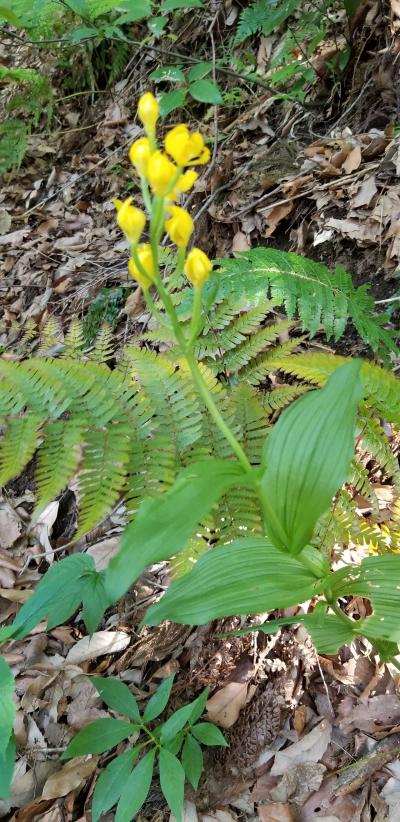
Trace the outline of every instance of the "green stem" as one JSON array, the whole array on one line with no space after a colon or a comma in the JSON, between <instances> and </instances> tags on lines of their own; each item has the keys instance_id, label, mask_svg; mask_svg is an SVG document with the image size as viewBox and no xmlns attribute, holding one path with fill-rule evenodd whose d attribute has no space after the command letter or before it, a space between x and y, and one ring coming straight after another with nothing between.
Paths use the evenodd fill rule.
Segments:
<instances>
[{"instance_id":1,"label":"green stem","mask_svg":"<svg viewBox=\"0 0 400 822\"><path fill-rule=\"evenodd\" d=\"M148 183L145 177L141 176L140 178L141 182L141 190L144 203L147 211L149 215L151 215L152 207L151 198Z\"/></svg>"},{"instance_id":2,"label":"green stem","mask_svg":"<svg viewBox=\"0 0 400 822\"><path fill-rule=\"evenodd\" d=\"M202 300L202 287L196 288L195 289L193 304L193 310L188 343L188 348L192 348L195 341L199 333L200 329L201 322Z\"/></svg>"},{"instance_id":3,"label":"green stem","mask_svg":"<svg viewBox=\"0 0 400 822\"><path fill-rule=\"evenodd\" d=\"M163 316L154 302L148 290L142 289L143 294L146 304L151 314L152 314L157 318L161 326L170 329L170 327L166 321L165 316Z\"/></svg>"}]
</instances>

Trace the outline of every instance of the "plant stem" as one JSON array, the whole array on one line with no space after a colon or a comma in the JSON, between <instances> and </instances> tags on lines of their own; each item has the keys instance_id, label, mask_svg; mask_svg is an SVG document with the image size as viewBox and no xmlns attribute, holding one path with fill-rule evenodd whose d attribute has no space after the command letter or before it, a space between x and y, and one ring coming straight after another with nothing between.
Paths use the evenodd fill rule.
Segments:
<instances>
[{"instance_id":1,"label":"plant stem","mask_svg":"<svg viewBox=\"0 0 400 822\"><path fill-rule=\"evenodd\" d=\"M193 310L191 323L188 344L188 348L192 348L195 341L198 335L200 328L201 319L202 297L202 287L198 287L200 288L195 288L193 304Z\"/></svg>"}]
</instances>

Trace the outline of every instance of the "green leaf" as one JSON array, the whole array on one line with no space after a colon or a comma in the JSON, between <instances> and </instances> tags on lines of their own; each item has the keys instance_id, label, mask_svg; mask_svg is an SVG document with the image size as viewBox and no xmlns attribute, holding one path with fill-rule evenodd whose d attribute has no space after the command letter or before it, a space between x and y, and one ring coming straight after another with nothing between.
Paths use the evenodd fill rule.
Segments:
<instances>
[{"instance_id":1,"label":"green leaf","mask_svg":"<svg viewBox=\"0 0 400 822\"><path fill-rule=\"evenodd\" d=\"M252 481L252 475L246 474L237 462L212 459L204 459L182 470L171 489L153 499L146 499L141 505L135 520L127 526L122 536L120 552L110 562L106 572L106 586L110 598L113 602L120 598L140 575L147 565L166 559L182 550L197 525L209 512L217 500L231 488Z\"/></svg>"},{"instance_id":2,"label":"green leaf","mask_svg":"<svg viewBox=\"0 0 400 822\"><path fill-rule=\"evenodd\" d=\"M165 118L173 111L184 106L187 91L184 87L180 89L176 89L161 95L159 102L161 118Z\"/></svg>"},{"instance_id":3,"label":"green leaf","mask_svg":"<svg viewBox=\"0 0 400 822\"><path fill-rule=\"evenodd\" d=\"M189 89L191 96L196 100L200 102L212 104L219 104L223 102L223 98L217 85L209 79L202 79L190 84Z\"/></svg>"},{"instance_id":4,"label":"green leaf","mask_svg":"<svg viewBox=\"0 0 400 822\"><path fill-rule=\"evenodd\" d=\"M15 703L13 699L14 689L14 677L9 667L4 658L0 656L0 756L4 756L8 746L12 732L16 711Z\"/></svg>"},{"instance_id":5,"label":"green leaf","mask_svg":"<svg viewBox=\"0 0 400 822\"><path fill-rule=\"evenodd\" d=\"M133 764L139 753L140 746L126 751L122 754L114 758L101 773L96 782L92 803L92 822L97 822L101 816L113 807L119 799L125 784L132 770Z\"/></svg>"},{"instance_id":6,"label":"green leaf","mask_svg":"<svg viewBox=\"0 0 400 822\"><path fill-rule=\"evenodd\" d=\"M367 637L372 642L386 640L396 643L400 642L400 555L396 554L370 557L363 560L358 568L353 566L342 568L332 574L330 578L332 594L335 598L351 595L359 596L370 599L373 610L372 615L354 623L354 631L358 634Z\"/></svg>"},{"instance_id":7,"label":"green leaf","mask_svg":"<svg viewBox=\"0 0 400 822\"><path fill-rule=\"evenodd\" d=\"M191 67L188 74L188 78L190 83L203 78L210 73L213 67L212 63L206 62L201 62Z\"/></svg>"},{"instance_id":8,"label":"green leaf","mask_svg":"<svg viewBox=\"0 0 400 822\"><path fill-rule=\"evenodd\" d=\"M147 723L158 717L163 711L168 703L174 679L174 675L172 675L163 681L147 703L143 716L143 721Z\"/></svg>"},{"instance_id":9,"label":"green leaf","mask_svg":"<svg viewBox=\"0 0 400 822\"><path fill-rule=\"evenodd\" d=\"M156 16L147 20L147 26L150 32L156 37L160 37L167 23L167 18L158 16Z\"/></svg>"},{"instance_id":10,"label":"green leaf","mask_svg":"<svg viewBox=\"0 0 400 822\"><path fill-rule=\"evenodd\" d=\"M177 9L188 8L204 8L202 0L163 0L160 7L160 11L173 11Z\"/></svg>"},{"instance_id":11,"label":"green leaf","mask_svg":"<svg viewBox=\"0 0 400 822\"><path fill-rule=\"evenodd\" d=\"M188 734L183 747L182 754L182 764L184 768L187 779L195 790L197 789L203 768L203 752L198 742L189 734Z\"/></svg>"},{"instance_id":12,"label":"green leaf","mask_svg":"<svg viewBox=\"0 0 400 822\"><path fill-rule=\"evenodd\" d=\"M216 726L210 723L199 723L191 728L191 732L196 739L206 746L220 746L227 747L228 744L220 729Z\"/></svg>"},{"instance_id":13,"label":"green leaf","mask_svg":"<svg viewBox=\"0 0 400 822\"><path fill-rule=\"evenodd\" d=\"M75 554L53 564L44 576L31 596L19 611L12 626L12 634L14 638L22 638L43 619L47 618L48 630L67 621L70 616L76 611L83 599L88 586L88 579L87 574L93 574L95 567L93 559L85 554Z\"/></svg>"},{"instance_id":14,"label":"green leaf","mask_svg":"<svg viewBox=\"0 0 400 822\"><path fill-rule=\"evenodd\" d=\"M343 4L347 14L350 17L354 16L357 10L360 5L361 0L343 0Z\"/></svg>"},{"instance_id":15,"label":"green leaf","mask_svg":"<svg viewBox=\"0 0 400 822\"><path fill-rule=\"evenodd\" d=\"M308 600L322 589L323 583L318 581L313 574L294 558L284 555L264 538L253 537L241 539L209 551L200 558L190 573L172 583L160 601L148 609L144 622L150 625L156 625L166 619L185 624L203 624L222 616L255 614L296 604Z\"/></svg>"},{"instance_id":16,"label":"green leaf","mask_svg":"<svg viewBox=\"0 0 400 822\"><path fill-rule=\"evenodd\" d=\"M13 776L15 763L16 747L14 735L12 735L9 739L7 746L2 755L0 755L0 799L7 800L9 796L11 783Z\"/></svg>"},{"instance_id":17,"label":"green leaf","mask_svg":"<svg viewBox=\"0 0 400 822\"><path fill-rule=\"evenodd\" d=\"M161 790L173 814L178 822L182 822L184 795L185 771L180 761L172 754L163 748L159 752L159 774Z\"/></svg>"},{"instance_id":18,"label":"green leaf","mask_svg":"<svg viewBox=\"0 0 400 822\"><path fill-rule=\"evenodd\" d=\"M192 704L192 712L190 716L189 723L194 724L200 717L204 711L206 703L208 698L209 693L209 689L207 686L200 695L196 699Z\"/></svg>"},{"instance_id":19,"label":"green leaf","mask_svg":"<svg viewBox=\"0 0 400 822\"><path fill-rule=\"evenodd\" d=\"M142 721L141 720L139 709L136 700L125 683L118 679L110 677L106 678L94 676L91 680L105 703L112 709L138 722Z\"/></svg>"},{"instance_id":20,"label":"green leaf","mask_svg":"<svg viewBox=\"0 0 400 822\"><path fill-rule=\"evenodd\" d=\"M185 725L188 721L194 708L190 702L189 704L185 705L173 713L161 727L160 740L162 744L173 739L177 734Z\"/></svg>"},{"instance_id":21,"label":"green leaf","mask_svg":"<svg viewBox=\"0 0 400 822\"><path fill-rule=\"evenodd\" d=\"M274 544L282 550L297 555L311 539L316 521L331 506L333 496L345 482L354 450L355 427L357 407L363 393L359 373L361 362L355 360L337 369L322 389L310 392L296 400L282 413L267 440L263 462L266 468L262 481L267 531Z\"/></svg>"},{"instance_id":22,"label":"green leaf","mask_svg":"<svg viewBox=\"0 0 400 822\"><path fill-rule=\"evenodd\" d=\"M134 733L138 728L138 726L126 721L112 718L103 718L95 721L89 724L77 733L77 734L71 741L62 755L60 759L67 759L88 754L99 754L109 750Z\"/></svg>"},{"instance_id":23,"label":"green leaf","mask_svg":"<svg viewBox=\"0 0 400 822\"><path fill-rule=\"evenodd\" d=\"M77 44L89 38L92 39L99 35L99 31L96 27L92 26L81 26L71 32L68 36L68 40L73 44Z\"/></svg>"},{"instance_id":24,"label":"green leaf","mask_svg":"<svg viewBox=\"0 0 400 822\"><path fill-rule=\"evenodd\" d=\"M0 19L3 18L9 23L17 28L21 27L21 22L12 10L12 9L7 6L0 6Z\"/></svg>"},{"instance_id":25,"label":"green leaf","mask_svg":"<svg viewBox=\"0 0 400 822\"><path fill-rule=\"evenodd\" d=\"M185 82L185 78L184 74L182 70L179 66L161 66L149 75L149 79L155 82Z\"/></svg>"},{"instance_id":26,"label":"green leaf","mask_svg":"<svg viewBox=\"0 0 400 822\"><path fill-rule=\"evenodd\" d=\"M94 633L102 617L110 603L108 597L105 585L105 573L93 571L85 576L86 584L82 592L83 607L82 614L84 622L90 635Z\"/></svg>"},{"instance_id":27,"label":"green leaf","mask_svg":"<svg viewBox=\"0 0 400 822\"><path fill-rule=\"evenodd\" d=\"M135 816L143 805L149 791L151 784L153 772L155 753L155 749L152 749L144 756L136 766L126 781L117 807L115 818L115 822L130 822Z\"/></svg>"},{"instance_id":28,"label":"green leaf","mask_svg":"<svg viewBox=\"0 0 400 822\"><path fill-rule=\"evenodd\" d=\"M125 12L115 20L115 23L120 24L134 22L149 17L151 14L151 4L150 0L124 0L124 3L118 4L118 8Z\"/></svg>"}]
</instances>

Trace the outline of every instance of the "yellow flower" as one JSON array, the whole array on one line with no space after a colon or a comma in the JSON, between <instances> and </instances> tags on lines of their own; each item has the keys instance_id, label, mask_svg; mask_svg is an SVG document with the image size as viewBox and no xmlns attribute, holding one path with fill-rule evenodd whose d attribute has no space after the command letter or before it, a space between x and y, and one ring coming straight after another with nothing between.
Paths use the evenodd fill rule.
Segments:
<instances>
[{"instance_id":1,"label":"yellow flower","mask_svg":"<svg viewBox=\"0 0 400 822\"><path fill-rule=\"evenodd\" d=\"M171 206L167 209L172 215L170 219L166 221L165 228L173 242L180 248L186 247L194 228L193 220L185 209L177 206Z\"/></svg>"},{"instance_id":2,"label":"yellow flower","mask_svg":"<svg viewBox=\"0 0 400 822\"><path fill-rule=\"evenodd\" d=\"M129 151L129 157L132 164L140 176L146 176L147 172L148 161L151 155L151 147L148 138L141 138L133 143Z\"/></svg>"},{"instance_id":3,"label":"yellow flower","mask_svg":"<svg viewBox=\"0 0 400 822\"><path fill-rule=\"evenodd\" d=\"M204 252L198 248L194 247L189 253L186 259L184 267L184 271L188 280L197 288L202 286L208 279L212 270L212 263Z\"/></svg>"},{"instance_id":4,"label":"yellow flower","mask_svg":"<svg viewBox=\"0 0 400 822\"><path fill-rule=\"evenodd\" d=\"M142 268L144 269L148 276L147 276L137 267L134 259L130 258L128 262L129 271L131 275L139 284L143 290L148 290L152 284L155 276L155 270L153 257L150 245L148 244L141 244L137 250L137 256Z\"/></svg>"},{"instance_id":5,"label":"yellow flower","mask_svg":"<svg viewBox=\"0 0 400 822\"><path fill-rule=\"evenodd\" d=\"M177 182L169 196L171 200L175 200L183 193L185 193L190 190L198 178L198 174L193 170L188 170L179 177Z\"/></svg>"},{"instance_id":6,"label":"yellow flower","mask_svg":"<svg viewBox=\"0 0 400 822\"><path fill-rule=\"evenodd\" d=\"M147 176L151 187L154 194L162 196L167 194L177 170L175 165L160 151L156 151L149 157L147 168Z\"/></svg>"},{"instance_id":7,"label":"yellow flower","mask_svg":"<svg viewBox=\"0 0 400 822\"><path fill-rule=\"evenodd\" d=\"M206 163L210 158L210 150L205 146L203 136L198 132L194 132L190 133L188 128L185 124L180 124L167 133L165 140L165 149L179 166L198 165Z\"/></svg>"},{"instance_id":8,"label":"yellow flower","mask_svg":"<svg viewBox=\"0 0 400 822\"><path fill-rule=\"evenodd\" d=\"M124 201L117 199L113 200L113 203L117 210L117 223L131 244L136 244L137 243L144 229L146 221L146 217L143 211L131 205L133 198L129 197Z\"/></svg>"},{"instance_id":9,"label":"yellow flower","mask_svg":"<svg viewBox=\"0 0 400 822\"><path fill-rule=\"evenodd\" d=\"M145 128L146 132L153 134L159 115L159 105L156 99L152 93L148 92L143 95L139 100L137 112L139 117Z\"/></svg>"}]
</instances>

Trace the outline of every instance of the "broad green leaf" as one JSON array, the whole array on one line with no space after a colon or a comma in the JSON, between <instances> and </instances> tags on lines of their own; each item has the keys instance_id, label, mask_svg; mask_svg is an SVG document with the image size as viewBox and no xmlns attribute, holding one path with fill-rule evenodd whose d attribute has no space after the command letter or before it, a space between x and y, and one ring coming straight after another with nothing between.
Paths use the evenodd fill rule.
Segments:
<instances>
[{"instance_id":1,"label":"broad green leaf","mask_svg":"<svg viewBox=\"0 0 400 822\"><path fill-rule=\"evenodd\" d=\"M361 0L343 0L343 4L346 11L349 17L355 16L354 15L360 5L361 1Z\"/></svg>"},{"instance_id":2,"label":"broad green leaf","mask_svg":"<svg viewBox=\"0 0 400 822\"><path fill-rule=\"evenodd\" d=\"M138 755L141 745L136 748L130 749L113 759L101 773L97 780L93 796L91 812L92 812L92 822L97 822L101 816L113 807L119 799L125 784L132 770L133 764Z\"/></svg>"},{"instance_id":3,"label":"broad green leaf","mask_svg":"<svg viewBox=\"0 0 400 822\"><path fill-rule=\"evenodd\" d=\"M359 373L361 362L356 360L342 366L335 371L322 389L310 392L296 400L282 413L267 440L263 461L266 468L262 481L262 489L265 502L266 528L273 543L282 550L297 555L310 540L317 520L329 507L335 494L345 482L354 450L355 427L357 407L363 393Z\"/></svg>"},{"instance_id":4,"label":"broad green leaf","mask_svg":"<svg viewBox=\"0 0 400 822\"><path fill-rule=\"evenodd\" d=\"M165 118L176 109L183 107L186 99L187 91L184 87L180 89L176 89L161 95L159 102L161 118Z\"/></svg>"},{"instance_id":5,"label":"broad green leaf","mask_svg":"<svg viewBox=\"0 0 400 822\"><path fill-rule=\"evenodd\" d=\"M73 31L68 35L68 40L73 44L77 44L83 41L88 39L92 39L100 34L98 30L95 26L81 26Z\"/></svg>"},{"instance_id":6,"label":"broad green leaf","mask_svg":"<svg viewBox=\"0 0 400 822\"><path fill-rule=\"evenodd\" d=\"M200 717L204 711L207 700L208 698L209 690L207 686L200 695L196 699L192 704L192 710L189 721L189 724L194 724Z\"/></svg>"},{"instance_id":7,"label":"broad green leaf","mask_svg":"<svg viewBox=\"0 0 400 822\"><path fill-rule=\"evenodd\" d=\"M15 718L16 710L15 703L13 699L14 689L14 677L9 667L4 658L0 656L0 756L4 756L6 750L9 744Z\"/></svg>"},{"instance_id":8,"label":"broad green leaf","mask_svg":"<svg viewBox=\"0 0 400 822\"><path fill-rule=\"evenodd\" d=\"M21 22L9 6L0 6L0 19L5 19L9 23L14 26L18 28L21 26Z\"/></svg>"},{"instance_id":9,"label":"broad green leaf","mask_svg":"<svg viewBox=\"0 0 400 822\"><path fill-rule=\"evenodd\" d=\"M112 718L103 718L95 721L89 724L77 733L61 756L62 759L67 759L88 754L100 754L112 748L133 734L138 728L138 726L126 721Z\"/></svg>"},{"instance_id":10,"label":"broad green leaf","mask_svg":"<svg viewBox=\"0 0 400 822\"><path fill-rule=\"evenodd\" d=\"M150 788L152 779L155 753L155 749L151 749L139 762L129 776L124 785L118 805L115 817L115 822L130 822L136 815L142 806L146 798Z\"/></svg>"},{"instance_id":11,"label":"broad green leaf","mask_svg":"<svg viewBox=\"0 0 400 822\"><path fill-rule=\"evenodd\" d=\"M182 70L179 66L161 66L149 75L149 79L155 82L185 82L185 78L184 74Z\"/></svg>"},{"instance_id":12,"label":"broad green leaf","mask_svg":"<svg viewBox=\"0 0 400 822\"><path fill-rule=\"evenodd\" d=\"M252 475L246 474L237 462L212 459L204 459L182 470L171 489L153 499L146 499L141 505L135 520L127 526L122 536L120 552L111 561L106 572L106 585L110 600L115 601L123 595L148 565L168 558L182 550L197 525L209 512L217 500L231 488L252 481Z\"/></svg>"},{"instance_id":13,"label":"broad green leaf","mask_svg":"<svg viewBox=\"0 0 400 822\"><path fill-rule=\"evenodd\" d=\"M161 747L159 755L159 776L161 789L168 804L177 822L181 822L183 813L184 792L185 772L181 763L173 754Z\"/></svg>"},{"instance_id":14,"label":"broad green leaf","mask_svg":"<svg viewBox=\"0 0 400 822\"><path fill-rule=\"evenodd\" d=\"M84 622L90 635L94 633L103 615L110 603L108 597L105 585L105 573L94 571L84 576L85 585L82 593L83 607L82 614Z\"/></svg>"},{"instance_id":15,"label":"broad green leaf","mask_svg":"<svg viewBox=\"0 0 400 822\"><path fill-rule=\"evenodd\" d=\"M7 800L9 796L10 788L13 776L15 763L16 751L16 747L14 735L12 734L8 742L7 746L2 755L0 755L0 799Z\"/></svg>"},{"instance_id":16,"label":"broad green leaf","mask_svg":"<svg viewBox=\"0 0 400 822\"><path fill-rule=\"evenodd\" d=\"M174 675L172 675L163 681L147 703L143 716L143 722L150 722L159 716L163 711L168 703L174 679Z\"/></svg>"},{"instance_id":17,"label":"broad green leaf","mask_svg":"<svg viewBox=\"0 0 400 822\"><path fill-rule=\"evenodd\" d=\"M203 78L210 73L213 67L212 63L206 62L202 62L192 66L188 74L188 78L190 83Z\"/></svg>"},{"instance_id":18,"label":"broad green leaf","mask_svg":"<svg viewBox=\"0 0 400 822\"><path fill-rule=\"evenodd\" d=\"M160 7L160 11L173 11L177 9L188 8L204 8L202 0L163 0Z\"/></svg>"},{"instance_id":19,"label":"broad green leaf","mask_svg":"<svg viewBox=\"0 0 400 822\"><path fill-rule=\"evenodd\" d=\"M227 747L228 744L220 729L216 726L210 723L199 723L191 728L191 732L194 737L203 744L207 746L220 746Z\"/></svg>"},{"instance_id":20,"label":"broad green leaf","mask_svg":"<svg viewBox=\"0 0 400 822\"><path fill-rule=\"evenodd\" d=\"M147 20L147 26L150 32L156 37L160 37L167 23L167 17L156 16Z\"/></svg>"},{"instance_id":21,"label":"broad green leaf","mask_svg":"<svg viewBox=\"0 0 400 822\"><path fill-rule=\"evenodd\" d=\"M191 96L197 101L216 105L222 103L223 101L219 88L214 82L208 79L200 79L190 84L189 89Z\"/></svg>"},{"instance_id":22,"label":"broad green leaf","mask_svg":"<svg viewBox=\"0 0 400 822\"><path fill-rule=\"evenodd\" d=\"M124 0L124 2L118 5L118 10L123 10L124 13L115 20L116 24L122 24L139 21L140 20L149 17L151 14L151 4L150 0Z\"/></svg>"},{"instance_id":23,"label":"broad green leaf","mask_svg":"<svg viewBox=\"0 0 400 822\"><path fill-rule=\"evenodd\" d=\"M188 721L192 713L193 707L191 703L185 705L173 713L162 726L160 736L161 743L167 742L173 739L176 735L185 725Z\"/></svg>"},{"instance_id":24,"label":"broad green leaf","mask_svg":"<svg viewBox=\"0 0 400 822\"><path fill-rule=\"evenodd\" d=\"M189 734L188 734L183 747L181 759L185 771L186 777L194 789L197 790L203 767L203 752L198 742Z\"/></svg>"},{"instance_id":25,"label":"broad green leaf","mask_svg":"<svg viewBox=\"0 0 400 822\"><path fill-rule=\"evenodd\" d=\"M106 678L94 676L91 680L105 703L112 709L136 721L140 723L141 719L139 709L136 700L125 683L118 679L110 677Z\"/></svg>"},{"instance_id":26,"label":"broad green leaf","mask_svg":"<svg viewBox=\"0 0 400 822\"><path fill-rule=\"evenodd\" d=\"M323 584L295 558L285 556L264 538L253 537L241 539L209 551L200 558L190 573L172 583L160 601L151 607L146 613L145 622L150 625L156 625L166 619L185 624L203 624L222 616L255 614L296 604L309 599L322 589Z\"/></svg>"},{"instance_id":27,"label":"broad green leaf","mask_svg":"<svg viewBox=\"0 0 400 822\"><path fill-rule=\"evenodd\" d=\"M82 601L87 584L86 574L95 571L94 559L85 554L74 554L52 565L40 582L31 596L19 611L11 627L13 638L22 638L43 619L47 618L48 630L67 621L70 616L76 611Z\"/></svg>"},{"instance_id":28,"label":"broad green leaf","mask_svg":"<svg viewBox=\"0 0 400 822\"><path fill-rule=\"evenodd\" d=\"M372 615L354 623L354 631L358 634L366 637L372 641L386 640L396 643L400 642L400 555L395 554L365 558L358 567L349 567L340 569L332 574L330 578L332 594L337 598L349 595L361 596L370 599L373 610Z\"/></svg>"}]
</instances>

